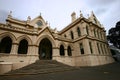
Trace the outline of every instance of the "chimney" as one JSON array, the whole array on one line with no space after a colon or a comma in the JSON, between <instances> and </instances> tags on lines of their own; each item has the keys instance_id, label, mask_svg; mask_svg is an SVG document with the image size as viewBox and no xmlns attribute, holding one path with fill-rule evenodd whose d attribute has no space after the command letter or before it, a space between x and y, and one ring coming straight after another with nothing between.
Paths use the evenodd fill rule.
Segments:
<instances>
[{"instance_id":1,"label":"chimney","mask_svg":"<svg viewBox=\"0 0 120 80\"><path fill-rule=\"evenodd\" d=\"M72 22L76 20L76 13L74 11L71 15L71 18Z\"/></svg>"}]
</instances>

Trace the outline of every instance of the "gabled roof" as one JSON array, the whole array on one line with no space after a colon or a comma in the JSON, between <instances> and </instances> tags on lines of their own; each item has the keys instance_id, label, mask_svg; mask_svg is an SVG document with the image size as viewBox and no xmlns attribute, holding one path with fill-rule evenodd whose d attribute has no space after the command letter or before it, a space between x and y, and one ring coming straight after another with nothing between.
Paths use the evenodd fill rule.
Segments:
<instances>
[{"instance_id":1,"label":"gabled roof","mask_svg":"<svg viewBox=\"0 0 120 80\"><path fill-rule=\"evenodd\" d=\"M75 20L75 21L71 23L59 32L58 34L60 34L60 35L68 30L78 23L83 20L83 21L88 22L89 22L89 20L83 17L81 18L80 16L79 18Z\"/></svg>"}]
</instances>

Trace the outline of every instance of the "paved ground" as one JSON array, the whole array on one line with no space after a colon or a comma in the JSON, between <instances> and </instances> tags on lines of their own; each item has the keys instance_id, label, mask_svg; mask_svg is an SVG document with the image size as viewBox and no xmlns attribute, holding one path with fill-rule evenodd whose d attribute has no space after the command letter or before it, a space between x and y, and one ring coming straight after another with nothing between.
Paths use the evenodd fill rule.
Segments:
<instances>
[{"instance_id":1,"label":"paved ground","mask_svg":"<svg viewBox=\"0 0 120 80\"><path fill-rule=\"evenodd\" d=\"M111 63L113 64L103 65L105 66L91 67L86 67L80 68L76 70L69 71L59 72L44 74L29 75L25 75L9 76L0 76L0 80L120 80L120 63Z\"/></svg>"}]
</instances>

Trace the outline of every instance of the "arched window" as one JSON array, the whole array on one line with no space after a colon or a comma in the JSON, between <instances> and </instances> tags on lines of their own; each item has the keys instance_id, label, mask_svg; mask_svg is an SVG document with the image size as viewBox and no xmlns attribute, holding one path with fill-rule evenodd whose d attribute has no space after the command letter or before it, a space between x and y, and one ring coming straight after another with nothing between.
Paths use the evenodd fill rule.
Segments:
<instances>
[{"instance_id":1,"label":"arched window","mask_svg":"<svg viewBox=\"0 0 120 80\"><path fill-rule=\"evenodd\" d=\"M93 53L92 44L90 41L89 44L91 53Z\"/></svg>"},{"instance_id":2,"label":"arched window","mask_svg":"<svg viewBox=\"0 0 120 80\"><path fill-rule=\"evenodd\" d=\"M68 46L67 50L68 56L72 56L72 51L70 46Z\"/></svg>"},{"instance_id":3,"label":"arched window","mask_svg":"<svg viewBox=\"0 0 120 80\"><path fill-rule=\"evenodd\" d=\"M70 32L71 36L71 39L74 39L73 31Z\"/></svg>"},{"instance_id":4,"label":"arched window","mask_svg":"<svg viewBox=\"0 0 120 80\"><path fill-rule=\"evenodd\" d=\"M60 47L60 55L63 56L65 55L64 48L64 46L62 44Z\"/></svg>"},{"instance_id":5,"label":"arched window","mask_svg":"<svg viewBox=\"0 0 120 80\"><path fill-rule=\"evenodd\" d=\"M83 45L84 44L80 43L80 50L81 54L84 54L84 50Z\"/></svg>"},{"instance_id":6,"label":"arched window","mask_svg":"<svg viewBox=\"0 0 120 80\"><path fill-rule=\"evenodd\" d=\"M79 26L77 29L78 36L81 36L81 32Z\"/></svg>"},{"instance_id":7,"label":"arched window","mask_svg":"<svg viewBox=\"0 0 120 80\"><path fill-rule=\"evenodd\" d=\"M99 54L101 53L100 50L99 43L97 43L97 46Z\"/></svg>"},{"instance_id":8,"label":"arched window","mask_svg":"<svg viewBox=\"0 0 120 80\"><path fill-rule=\"evenodd\" d=\"M10 53L12 45L12 41L10 37L7 37L3 38L0 42L0 53Z\"/></svg>"},{"instance_id":9,"label":"arched window","mask_svg":"<svg viewBox=\"0 0 120 80\"><path fill-rule=\"evenodd\" d=\"M96 38L96 30L94 28L94 35Z\"/></svg>"},{"instance_id":10,"label":"arched window","mask_svg":"<svg viewBox=\"0 0 120 80\"><path fill-rule=\"evenodd\" d=\"M20 41L18 49L18 54L27 54L28 47L28 43L27 40L24 39Z\"/></svg>"}]
</instances>

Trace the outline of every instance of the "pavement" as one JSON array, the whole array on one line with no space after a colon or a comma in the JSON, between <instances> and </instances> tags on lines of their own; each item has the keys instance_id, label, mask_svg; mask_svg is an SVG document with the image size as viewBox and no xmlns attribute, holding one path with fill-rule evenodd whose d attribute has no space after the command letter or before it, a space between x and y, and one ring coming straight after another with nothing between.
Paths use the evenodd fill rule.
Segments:
<instances>
[{"instance_id":1,"label":"pavement","mask_svg":"<svg viewBox=\"0 0 120 80\"><path fill-rule=\"evenodd\" d=\"M116 62L114 63L109 64L105 65L92 67L81 67L77 69L73 70L58 72L49 73L41 74L35 74L35 75L33 74L29 75L31 74L27 75L14 75L6 76L8 75L4 76L5 75L0 76L0 80L120 80L120 63Z\"/></svg>"}]
</instances>

